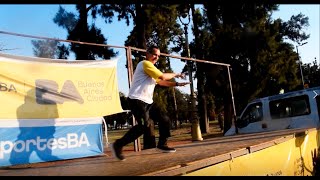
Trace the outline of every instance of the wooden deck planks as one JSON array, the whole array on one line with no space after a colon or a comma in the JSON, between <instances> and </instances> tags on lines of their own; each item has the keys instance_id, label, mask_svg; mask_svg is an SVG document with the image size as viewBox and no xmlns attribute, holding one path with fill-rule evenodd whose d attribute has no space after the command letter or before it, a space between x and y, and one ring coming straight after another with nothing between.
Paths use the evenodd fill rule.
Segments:
<instances>
[{"instance_id":1,"label":"wooden deck planks","mask_svg":"<svg viewBox=\"0 0 320 180\"><path fill-rule=\"evenodd\" d=\"M4 168L0 168L0 176L140 176L144 175L151 176L171 176L183 174L239 156L244 155L251 152L260 150L294 137L294 134L303 131L299 130L284 130L280 131L223 137L218 137L176 146L177 152L173 153L163 153L155 149L144 150L140 152L129 152L125 151L126 161L119 161L112 157L109 148L103 156L83 158L69 160L31 164Z\"/></svg>"}]
</instances>

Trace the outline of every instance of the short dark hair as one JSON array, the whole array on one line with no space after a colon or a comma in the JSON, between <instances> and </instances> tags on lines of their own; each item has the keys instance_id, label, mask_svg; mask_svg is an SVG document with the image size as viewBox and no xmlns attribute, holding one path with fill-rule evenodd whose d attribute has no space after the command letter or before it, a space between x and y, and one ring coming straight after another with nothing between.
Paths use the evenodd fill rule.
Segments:
<instances>
[{"instance_id":1,"label":"short dark hair","mask_svg":"<svg viewBox=\"0 0 320 180\"><path fill-rule=\"evenodd\" d=\"M153 49L159 49L159 47L155 45L152 45L148 47L147 50L148 53L153 53Z\"/></svg>"}]
</instances>

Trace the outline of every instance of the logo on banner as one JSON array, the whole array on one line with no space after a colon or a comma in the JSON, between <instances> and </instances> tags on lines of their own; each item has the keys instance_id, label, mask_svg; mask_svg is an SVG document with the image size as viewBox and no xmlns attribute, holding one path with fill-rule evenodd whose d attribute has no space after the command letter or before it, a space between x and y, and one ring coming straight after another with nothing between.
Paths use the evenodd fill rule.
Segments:
<instances>
[{"instance_id":1,"label":"logo on banner","mask_svg":"<svg viewBox=\"0 0 320 180\"><path fill-rule=\"evenodd\" d=\"M4 91L11 92L12 91L17 92L17 91L14 85L12 84L8 84L1 82L0 83L0 91Z\"/></svg>"},{"instance_id":2,"label":"logo on banner","mask_svg":"<svg viewBox=\"0 0 320 180\"><path fill-rule=\"evenodd\" d=\"M55 81L51 80L39 79L35 81L36 89L36 102L39 104L62 104L67 101L73 101L77 102L81 104L85 102L84 101L80 94L75 86L72 81L69 80L65 81L65 82L62 88L61 92L58 92L58 85Z\"/></svg>"},{"instance_id":3,"label":"logo on banner","mask_svg":"<svg viewBox=\"0 0 320 180\"><path fill-rule=\"evenodd\" d=\"M66 137L57 138L43 139L39 136L38 135L35 139L19 140L14 142L10 141L0 141L0 159L3 159L5 154L9 154L13 151L20 153L25 152L29 152L31 148L32 149L34 149L30 146L34 146L38 151L44 151L48 148L52 150L57 149L66 149L79 148L83 145L90 146L90 144L87 135L83 132L79 137L78 134L74 133L70 133L66 135Z\"/></svg>"}]
</instances>

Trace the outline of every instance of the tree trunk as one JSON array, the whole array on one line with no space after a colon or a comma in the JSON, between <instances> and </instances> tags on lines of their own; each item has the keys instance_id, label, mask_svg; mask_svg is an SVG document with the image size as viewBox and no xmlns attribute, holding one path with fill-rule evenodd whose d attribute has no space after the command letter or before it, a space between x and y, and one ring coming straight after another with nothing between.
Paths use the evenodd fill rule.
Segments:
<instances>
[{"instance_id":1,"label":"tree trunk","mask_svg":"<svg viewBox=\"0 0 320 180\"><path fill-rule=\"evenodd\" d=\"M204 80L203 68L203 64L197 63L197 76L198 82L197 80L198 98L198 109L200 120L200 128L202 133L209 133L209 123L207 113L208 115L207 109L206 94L205 96L204 85L205 81Z\"/></svg>"},{"instance_id":2,"label":"tree trunk","mask_svg":"<svg viewBox=\"0 0 320 180\"><path fill-rule=\"evenodd\" d=\"M174 115L175 113L174 120L174 129L178 129L178 121L179 117L178 116L178 112L176 100L175 92L175 88L172 88L173 99L174 107Z\"/></svg>"},{"instance_id":3,"label":"tree trunk","mask_svg":"<svg viewBox=\"0 0 320 180\"><path fill-rule=\"evenodd\" d=\"M204 89L204 82L205 84L204 78L205 80L204 75L203 64L196 62L197 70L196 75L197 79L197 83L198 97L197 96L198 102L198 112L200 119L199 118L201 133L208 133L209 131L209 123L207 114L207 110L206 97ZM199 41L199 34L200 36L198 25L197 18L198 20L196 13L195 15L195 10L194 5L192 5L191 10L192 10L192 14L194 27L194 31L193 31L195 38L195 42L196 50L195 55L196 53L196 58L199 59L203 58L203 53L201 53L201 49Z\"/></svg>"},{"instance_id":4,"label":"tree trunk","mask_svg":"<svg viewBox=\"0 0 320 180\"><path fill-rule=\"evenodd\" d=\"M146 17L143 6L144 5L138 4L135 5L136 9L136 19L134 20L136 25L137 31L137 47L139 48L146 49L145 29L145 25L146 21L145 19Z\"/></svg>"},{"instance_id":5,"label":"tree trunk","mask_svg":"<svg viewBox=\"0 0 320 180\"><path fill-rule=\"evenodd\" d=\"M76 29L78 35L79 41L84 42L88 42L88 38L87 40L88 34L87 16L87 11L86 4L80 4L79 7L80 7L79 11L80 15L79 14L78 28L80 29ZM87 45L79 45L79 47L76 55L76 59L81 60L88 60L89 58L89 46Z\"/></svg>"}]
</instances>

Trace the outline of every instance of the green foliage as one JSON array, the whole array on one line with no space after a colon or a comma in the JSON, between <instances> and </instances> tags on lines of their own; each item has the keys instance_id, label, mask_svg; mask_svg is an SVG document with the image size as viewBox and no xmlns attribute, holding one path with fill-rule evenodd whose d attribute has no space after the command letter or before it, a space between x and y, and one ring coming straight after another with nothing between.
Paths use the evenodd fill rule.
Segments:
<instances>
[{"instance_id":1,"label":"green foliage","mask_svg":"<svg viewBox=\"0 0 320 180\"><path fill-rule=\"evenodd\" d=\"M203 30L208 32L212 35L203 36L202 40L211 46L206 54L205 59L213 59L216 61L231 64L232 72L232 80L237 109L242 109L245 104L251 100L259 97L277 94L281 88L288 90L296 88L299 84L297 60L294 50L294 46L284 42L286 38L298 43L310 37L303 32L303 28L308 25L308 19L302 15L294 16L287 22L283 22L279 19L274 21L270 20L272 11L277 10L278 5L270 3L262 2L250 4L245 4L241 2L233 3L229 5L221 2L217 2L216 6L205 5L205 15L207 15L207 22L203 24ZM220 70L214 74L210 71L217 71L216 67L211 69L207 69L207 82L211 84L207 87L215 90L229 85L228 78L221 78L227 75L225 70ZM218 91L213 94L220 97L219 93L224 91ZM211 41L207 37L212 36Z\"/></svg>"},{"instance_id":2,"label":"green foliage","mask_svg":"<svg viewBox=\"0 0 320 180\"><path fill-rule=\"evenodd\" d=\"M183 31L179 27L179 25L176 20L177 18L177 5L135 4L124 4L120 5L103 5L100 12L104 18L108 18L113 17L116 13L119 20L125 20L128 26L130 23L130 19L135 26L125 43L126 46L132 46L141 48L145 48L146 46L155 44L155 45L159 46L162 53L171 53L169 47L170 43L176 44L181 42L180 39ZM174 113L173 92L172 88L167 88L157 87L154 96L154 101L161 110L166 113L170 112L170 117L174 117ZM161 57L160 58L156 65L162 72L172 72L170 65L170 58ZM139 61L144 60L142 53L138 52L132 52L134 69Z\"/></svg>"},{"instance_id":3,"label":"green foliage","mask_svg":"<svg viewBox=\"0 0 320 180\"><path fill-rule=\"evenodd\" d=\"M89 11L94 20L98 11L98 5L94 5L88 6L84 4L80 4L75 6L78 13L78 15L70 12L65 11L62 7L60 7L54 19L53 19L56 24L61 27L67 30L68 34L67 40L69 40L102 44L107 44L107 40L101 32L101 30L93 23L89 26L87 20ZM63 56L64 52L71 50L71 51L75 53L76 59L87 60L93 60L101 58L102 59L110 59L118 54L108 47L104 46L92 46L75 43L71 43L71 44L68 48L65 46L59 46L58 49L61 50L60 56Z\"/></svg>"},{"instance_id":4,"label":"green foliage","mask_svg":"<svg viewBox=\"0 0 320 180\"><path fill-rule=\"evenodd\" d=\"M232 3L220 1L213 1L211 5L204 3L202 9L192 9L192 32L196 37L195 41L189 43L191 57L217 62L231 64L231 74L236 110L241 110L246 103L255 98L276 94L282 89L288 91L298 88L301 82L297 55L293 45L285 41L290 40L299 45L310 37L304 32L304 28L308 26L308 18L301 14L293 15L289 21L284 22L280 19L272 20L271 16L272 12L278 10L278 5L271 2L244 3L243 1L237 1ZM131 22L134 26L124 45L142 48L152 44L158 45L162 53L181 53L181 57L187 55L184 46L186 41L183 28L180 24L178 11L179 5L169 4L105 4L97 5L93 4L89 6L83 5L77 5L77 13L70 13L60 8L54 19L55 23L68 31L68 39L105 44L107 43L100 29L93 23L89 25L86 18L90 14L93 19L100 15L108 23L112 23L113 17L125 21L128 26ZM206 64L201 67L194 62L192 69L196 74L198 80L205 86L199 96L202 97L202 93L206 94L208 110L216 109L217 112L223 111L227 99L230 100L230 91L227 67ZM156 87L154 100L161 109L174 117L175 109L173 101L175 93L179 117L188 118L188 95L182 93L176 89ZM77 59L84 59L108 58L115 55L114 51L104 47L73 44L68 47L59 46L55 51L62 52L59 56L66 57L69 50L75 52ZM311 86L319 85L319 70L318 63L303 65L303 73ZM170 58L161 57L156 65L162 72L172 72ZM134 66L143 59L144 53L132 51Z\"/></svg>"},{"instance_id":5,"label":"green foliage","mask_svg":"<svg viewBox=\"0 0 320 180\"><path fill-rule=\"evenodd\" d=\"M303 76L306 86L310 88L313 87L320 86L320 66L315 57L315 60L311 63L303 64L302 66ZM298 77L301 78L301 77L302 76ZM301 81L300 82L301 84Z\"/></svg>"},{"instance_id":6,"label":"green foliage","mask_svg":"<svg viewBox=\"0 0 320 180\"><path fill-rule=\"evenodd\" d=\"M284 22L282 25L282 30L285 37L299 44L304 41L308 39L311 36L309 35L308 35L304 32L302 30L310 25L309 24L308 20L310 19L304 15L300 13L299 14L295 16L293 15L288 22Z\"/></svg>"},{"instance_id":7,"label":"green foliage","mask_svg":"<svg viewBox=\"0 0 320 180\"><path fill-rule=\"evenodd\" d=\"M31 43L32 43L34 47L33 49L34 55L38 57L49 58L54 58L55 54L56 50L57 52L57 47L58 41L42 40L32 40Z\"/></svg>"}]
</instances>

